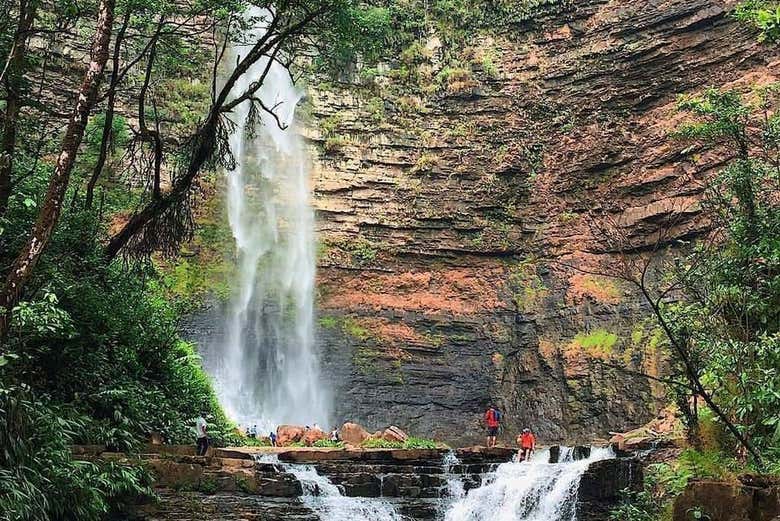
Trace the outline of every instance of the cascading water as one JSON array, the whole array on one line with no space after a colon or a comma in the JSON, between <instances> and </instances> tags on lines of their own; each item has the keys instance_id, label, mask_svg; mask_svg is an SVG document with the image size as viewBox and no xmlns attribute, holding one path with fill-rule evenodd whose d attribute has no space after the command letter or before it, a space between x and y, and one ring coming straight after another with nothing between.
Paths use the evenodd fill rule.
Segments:
<instances>
[{"instance_id":1,"label":"cascading water","mask_svg":"<svg viewBox=\"0 0 780 521\"><path fill-rule=\"evenodd\" d=\"M541 451L531 461L518 463L512 462L501 464L482 486L471 490L463 497L450 506L445 515L445 521L574 521L576 514L576 499L581 477L590 464L597 461L614 457L614 453L608 448L592 448L589 458L575 461L571 450L561 452L561 463L549 464L549 451Z\"/></svg>"},{"instance_id":2,"label":"cascading water","mask_svg":"<svg viewBox=\"0 0 780 521\"><path fill-rule=\"evenodd\" d=\"M387 500L380 498L364 498L344 496L338 486L334 484L325 476L319 474L313 466L308 465L279 463L277 456L264 456L259 461L277 465L286 472L292 474L302 484L304 494L300 497L303 504L315 513L321 521L403 521L401 517Z\"/></svg>"},{"instance_id":3,"label":"cascading water","mask_svg":"<svg viewBox=\"0 0 780 521\"><path fill-rule=\"evenodd\" d=\"M204 354L204 365L213 377L220 401L233 419L245 425L257 424L263 433L283 423L328 425L330 397L320 378L318 355L313 336L313 297L315 266L313 212L310 203L307 154L303 141L296 129L294 110L302 95L294 86L286 69L274 61L256 96L274 110L287 129L282 129L270 114L262 113L262 124L253 129L248 121L250 104L244 101L229 116L236 125L230 136L230 145L236 160L236 168L226 174L228 216L237 251L237 269L232 296L224 320L224 337L212 343ZM255 26L246 37L247 45L235 45L226 53L225 62L228 66L236 63L263 33L270 18L267 11L251 7L244 16ZM234 96L239 95L262 75L268 64L268 60L260 60L243 75L232 90Z\"/></svg>"}]
</instances>

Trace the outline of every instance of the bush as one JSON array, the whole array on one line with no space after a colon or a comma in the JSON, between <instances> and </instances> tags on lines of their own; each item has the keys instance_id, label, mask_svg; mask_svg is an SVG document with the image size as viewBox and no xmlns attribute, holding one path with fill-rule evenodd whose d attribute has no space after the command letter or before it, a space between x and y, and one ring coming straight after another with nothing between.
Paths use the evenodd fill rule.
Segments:
<instances>
[{"instance_id":1,"label":"bush","mask_svg":"<svg viewBox=\"0 0 780 521\"><path fill-rule=\"evenodd\" d=\"M372 438L365 439L360 445L364 448L370 448L393 449L398 449L403 448L403 443L399 442L391 441L386 440L382 438Z\"/></svg>"},{"instance_id":2,"label":"bush","mask_svg":"<svg viewBox=\"0 0 780 521\"><path fill-rule=\"evenodd\" d=\"M46 521L52 519L67 521L97 521L126 502L134 500L138 497L151 495L150 476L143 468L111 462L73 460L69 445L84 432L91 420L71 409L52 405L46 401L38 399L28 390L18 387L0 389L0 444L4 448L0 453L0 511L6 521Z\"/></svg>"},{"instance_id":3,"label":"bush","mask_svg":"<svg viewBox=\"0 0 780 521\"><path fill-rule=\"evenodd\" d=\"M437 448L437 443L433 440L409 436L405 442L388 441L382 438L368 438L360 445L365 448L401 449L433 449Z\"/></svg>"},{"instance_id":4,"label":"bush","mask_svg":"<svg viewBox=\"0 0 780 521\"><path fill-rule=\"evenodd\" d=\"M320 448L343 448L345 444L341 441L337 441L328 439L321 439L314 442L313 446Z\"/></svg>"},{"instance_id":5,"label":"bush","mask_svg":"<svg viewBox=\"0 0 780 521\"><path fill-rule=\"evenodd\" d=\"M403 443L403 448L410 449L433 449L437 448L436 442L430 439L427 439L415 437L410 437Z\"/></svg>"}]
</instances>

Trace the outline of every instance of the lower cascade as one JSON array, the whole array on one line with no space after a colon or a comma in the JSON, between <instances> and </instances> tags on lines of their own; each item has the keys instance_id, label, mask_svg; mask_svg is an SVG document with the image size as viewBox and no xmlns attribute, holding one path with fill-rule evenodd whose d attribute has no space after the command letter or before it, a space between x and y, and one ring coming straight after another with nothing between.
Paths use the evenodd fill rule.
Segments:
<instances>
[{"instance_id":1,"label":"lower cascade","mask_svg":"<svg viewBox=\"0 0 780 521\"><path fill-rule=\"evenodd\" d=\"M590 464L615 456L610 448L591 448L589 457L575 461L573 449L561 447L559 463L549 463L551 454L547 450L539 452L529 462L509 462L499 465L495 472L489 475L481 486L471 490L452 504L445 514L445 521L572 521L576 519L576 503L580 480Z\"/></svg>"},{"instance_id":2,"label":"lower cascade","mask_svg":"<svg viewBox=\"0 0 780 521\"><path fill-rule=\"evenodd\" d=\"M303 494L300 498L303 504L315 513L321 521L404 521L387 500L380 498L366 498L345 496L340 488L329 480L326 476L319 474L313 465L299 464L283 464L275 457L267 457L260 460L269 463L273 463L294 476L302 484Z\"/></svg>"},{"instance_id":3,"label":"lower cascade","mask_svg":"<svg viewBox=\"0 0 780 521\"><path fill-rule=\"evenodd\" d=\"M419 474L415 487L392 492L380 485L377 495L362 495L351 481L367 473L377 473L373 477L383 481L408 471L401 466L396 471L370 463L359 464L349 463L352 475L345 479L344 470L335 470L331 463L303 462L299 463L283 462L275 455L267 455L257 458L258 463L271 464L276 471L291 476L300 484L299 501L317 519L324 521L413 521L420 519L434 519L442 521L577 521L580 482L590 465L616 456L610 448L584 447L556 447L552 450L542 450L525 462L476 463L474 459L461 461L454 450L445 453L438 461L418 462L428 475Z\"/></svg>"}]
</instances>

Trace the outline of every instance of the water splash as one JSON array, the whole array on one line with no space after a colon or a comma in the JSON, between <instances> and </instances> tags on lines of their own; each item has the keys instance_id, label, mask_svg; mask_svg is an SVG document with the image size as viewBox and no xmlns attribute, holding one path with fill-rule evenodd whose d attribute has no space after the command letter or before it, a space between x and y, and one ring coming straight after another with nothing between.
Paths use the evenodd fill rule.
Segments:
<instances>
[{"instance_id":1,"label":"water splash","mask_svg":"<svg viewBox=\"0 0 780 521\"><path fill-rule=\"evenodd\" d=\"M445 521L574 521L576 513L576 499L581 477L590 464L597 461L614 457L614 453L608 448L593 448L589 458L580 460L572 460L572 451L561 451L562 463L549 464L549 451L543 451L536 454L530 461L518 463L514 462L501 464L482 486L471 490L461 499L453 504L445 514Z\"/></svg>"},{"instance_id":2,"label":"water splash","mask_svg":"<svg viewBox=\"0 0 780 521\"><path fill-rule=\"evenodd\" d=\"M304 494L300 497L303 504L313 511L321 521L399 521L403 519L386 499L376 498L350 497L344 496L340 488L334 484L325 476L319 474L312 465L281 463L275 455L267 455L257 460L264 463L272 463L285 472L293 475L302 484Z\"/></svg>"},{"instance_id":3,"label":"water splash","mask_svg":"<svg viewBox=\"0 0 780 521\"><path fill-rule=\"evenodd\" d=\"M233 285L234 290L224 318L224 337L207 347L203 364L213 377L220 401L233 419L245 425L257 424L261 432L271 430L282 423L329 425L330 396L321 380L318 355L313 336L313 297L315 266L313 211L310 204L308 159L303 141L296 129L294 110L301 97L283 66L273 62L257 95L269 107L276 107L277 116L289 128L282 130L271 115L262 114L262 124L252 128L248 121L250 105L244 101L229 116L235 124L229 141L238 166L226 174L228 216L237 251L237 272ZM248 42L256 41L264 32L269 19L268 11L251 7L244 16L256 26L249 34ZM237 83L232 92L234 96L244 92L266 69L268 60L259 60ZM234 45L226 55L224 64L233 64L249 51L249 46Z\"/></svg>"},{"instance_id":4,"label":"water splash","mask_svg":"<svg viewBox=\"0 0 780 521\"><path fill-rule=\"evenodd\" d=\"M450 450L443 456L442 463L442 468L444 477L446 481L446 488L444 492L444 497L445 505L461 499L465 496L465 486L462 474L454 472L457 467L462 465L454 450Z\"/></svg>"}]
</instances>

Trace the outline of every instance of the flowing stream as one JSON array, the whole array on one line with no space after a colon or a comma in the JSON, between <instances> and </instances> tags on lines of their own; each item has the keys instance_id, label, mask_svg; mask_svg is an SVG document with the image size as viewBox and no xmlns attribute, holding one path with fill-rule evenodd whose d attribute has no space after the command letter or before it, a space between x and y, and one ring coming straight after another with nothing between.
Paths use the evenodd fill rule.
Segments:
<instances>
[{"instance_id":1,"label":"flowing stream","mask_svg":"<svg viewBox=\"0 0 780 521\"><path fill-rule=\"evenodd\" d=\"M574 521L576 514L576 501L580 480L586 469L593 462L614 457L612 450L608 448L592 448L590 456L586 459L573 461L573 450L561 448L560 463L549 464L549 451L540 451L528 462L510 462L499 465L495 472L488 477L483 485L469 491L449 506L444 521Z\"/></svg>"},{"instance_id":2,"label":"flowing stream","mask_svg":"<svg viewBox=\"0 0 780 521\"><path fill-rule=\"evenodd\" d=\"M229 116L235 125L230 135L230 146L236 160L236 169L226 172L228 217L237 252L237 266L232 295L223 320L224 336L212 342L204 352L204 365L213 377L220 401L230 416L243 425L257 424L262 434L284 423L329 425L330 396L321 378L318 355L313 336L313 293L315 276L314 217L310 203L309 166L305 145L296 128L294 113L301 94L294 86L286 69L274 61L257 95L267 107L274 107L278 118L287 128L283 131L272 116L261 111L262 125L249 122L250 104L244 101ZM267 11L251 7L244 16L255 25L246 40L253 43L262 35L268 22ZM243 92L266 70L268 60L260 60L232 88L233 97ZM235 44L225 55L226 71L249 51L250 45Z\"/></svg>"}]
</instances>

